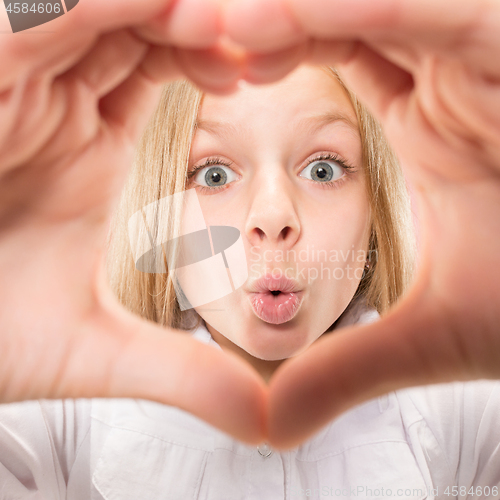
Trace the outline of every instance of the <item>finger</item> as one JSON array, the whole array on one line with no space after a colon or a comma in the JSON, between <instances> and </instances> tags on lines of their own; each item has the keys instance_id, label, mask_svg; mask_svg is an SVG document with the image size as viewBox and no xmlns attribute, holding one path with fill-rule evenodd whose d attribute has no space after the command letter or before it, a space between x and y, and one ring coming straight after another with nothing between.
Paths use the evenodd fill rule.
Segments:
<instances>
[{"instance_id":1,"label":"finger","mask_svg":"<svg viewBox=\"0 0 500 500\"><path fill-rule=\"evenodd\" d=\"M2 349L3 362L0 371L0 400L5 403L27 399L47 398L51 399L99 397L106 398L140 398L178 407L199 417L218 428L245 442L256 444L263 440L265 419L266 395L264 382L251 366L234 355L225 353L190 337L190 333L176 331L147 322L124 310L102 281L94 290L99 298L89 310L84 322L64 336L52 336L48 330L42 338L34 338L28 346L23 340L24 333L17 334L15 342ZM13 361L23 359L23 370ZM73 324L77 325L77 318L73 318ZM50 345L50 353L45 352Z\"/></svg>"},{"instance_id":2,"label":"finger","mask_svg":"<svg viewBox=\"0 0 500 500\"><path fill-rule=\"evenodd\" d=\"M342 61L348 60L357 48L357 42L336 42L317 40L309 40L308 42L299 44L286 49L266 53L258 52L247 52L245 60L245 71L242 77L247 81L254 83L271 83L280 80L302 63L318 65L327 64L336 64Z\"/></svg>"},{"instance_id":3,"label":"finger","mask_svg":"<svg viewBox=\"0 0 500 500\"><path fill-rule=\"evenodd\" d=\"M416 0L401 1L397 0L384 0L377 2L366 0L316 0L307 3L302 0L273 0L286 4L293 16L309 34L319 38L336 38L340 37L359 38L370 41L374 37L385 37L389 33L405 39L413 38L417 35L426 35L431 43L448 43L456 40L479 24L483 16L491 7L491 3L486 0L470 1L461 1L459 9L455 0L443 0L439 2L423 2Z\"/></svg>"},{"instance_id":4,"label":"finger","mask_svg":"<svg viewBox=\"0 0 500 500\"><path fill-rule=\"evenodd\" d=\"M307 59L310 50L307 43L302 43L286 49L271 53L266 54L254 53L247 54L245 61L245 71L241 76L247 81L254 84L262 84L275 82L283 78L302 62Z\"/></svg>"},{"instance_id":5,"label":"finger","mask_svg":"<svg viewBox=\"0 0 500 500\"><path fill-rule=\"evenodd\" d=\"M147 399L178 407L199 417L218 428L245 442L256 444L262 441L264 433L265 391L260 378L252 369L239 359L190 338L188 333L174 333L131 321L117 322L102 319L104 324L89 325L84 338L73 343L72 347L61 354L67 357L64 367L54 366L61 369L61 373L46 373L42 364L37 374L32 374L33 379L51 381L47 387L30 381L29 392L6 394L2 402L41 398L59 399L64 398L110 397Z\"/></svg>"},{"instance_id":6,"label":"finger","mask_svg":"<svg viewBox=\"0 0 500 500\"><path fill-rule=\"evenodd\" d=\"M39 165L52 164L68 153L79 150L98 133L99 118L98 111L104 113L109 124L119 125L126 136L135 140L152 112L159 96L159 84L178 78L185 77L175 59L173 47L147 45L125 29L117 32L101 36L90 51L76 66L59 77L51 84L48 78L27 81L26 85L16 85L16 91L5 92L2 107L6 112L1 126L4 131L0 145L8 143L9 147L2 150L2 172L6 171L24 162L35 154ZM17 115L25 117L17 127L13 127L12 121ZM215 75L223 78L222 86L227 85L221 72ZM42 119L44 126L40 127Z\"/></svg>"},{"instance_id":7,"label":"finger","mask_svg":"<svg viewBox=\"0 0 500 500\"><path fill-rule=\"evenodd\" d=\"M65 21L55 34L49 33L34 43L32 37L2 37L0 44L3 71L0 77L0 85L12 83L11 89L4 90L0 103L3 119L0 128L0 145L8 145L2 152L2 171L6 171L19 164L43 148L42 161L54 161L72 149L76 149L96 133L97 120L94 112L98 98L116 86L121 86L101 103L103 108L109 110L109 119L124 122L129 108L134 108L132 116L127 121L130 134L135 137L151 112L154 103L159 91L150 89L152 83L169 80L182 75L179 66L173 57L171 46L153 46L138 67L138 63L150 46L131 31L121 30L98 37L89 25L93 18L91 12L78 8L70 15L62 16ZM118 12L111 24L97 22L95 27L109 28L117 23L132 19L134 23L141 22L142 17L137 15L138 2L114 3ZM85 135L71 134L69 127L61 127L61 122L68 116L74 116L76 109L83 113L80 118L92 112L92 119L76 128L85 128ZM142 3L146 15L156 12L148 2ZM138 72L130 82L120 85L136 68ZM198 40L196 34L185 35L190 43ZM61 75L61 81L51 86L51 78ZM95 12L104 9L106 15L110 13L100 2ZM19 115L25 117L17 127L13 126L14 121L19 119ZM195 6L184 8L184 18ZM66 89L61 83L73 81ZM51 147L56 143L63 147L58 149ZM177 2L176 7L180 10L182 2ZM74 12L81 12L75 21ZM140 110L137 106L141 104L147 106ZM163 2L163 9L171 4ZM40 127L42 117L45 125ZM194 13L193 20L200 14ZM126 95L127 90L131 92L131 96ZM224 71L219 74L224 79Z\"/></svg>"},{"instance_id":8,"label":"finger","mask_svg":"<svg viewBox=\"0 0 500 500\"><path fill-rule=\"evenodd\" d=\"M352 52L342 61L336 64L342 76L353 91L361 98L376 117L383 122L390 111L395 112L399 118L415 86L414 78L411 74L397 66L363 43L358 43Z\"/></svg>"},{"instance_id":9,"label":"finger","mask_svg":"<svg viewBox=\"0 0 500 500\"><path fill-rule=\"evenodd\" d=\"M441 178L469 180L473 181L498 170L499 153L498 146L498 133L500 122L494 103L498 102L500 97L497 85L464 67L460 61L450 60L437 65L431 57L414 75L394 64L364 44L358 44L357 50L352 51L342 62L335 65L345 82L384 125L386 135L401 159L423 157L418 169L408 166L408 176L420 176L425 164L427 173L440 170ZM400 125L412 120L419 124L418 133L408 136L406 129ZM432 166L421 150L422 142L432 146L433 153ZM468 157L473 150L476 160L473 172ZM443 140L448 146L443 149ZM453 163L453 169L447 167Z\"/></svg>"},{"instance_id":10,"label":"finger","mask_svg":"<svg viewBox=\"0 0 500 500\"><path fill-rule=\"evenodd\" d=\"M186 76L203 90L212 93L222 95L228 94L236 90L238 80L243 76L245 54L236 47L230 46L222 40L212 48L196 50L184 49L175 49L174 52L175 61L182 72Z\"/></svg>"},{"instance_id":11,"label":"finger","mask_svg":"<svg viewBox=\"0 0 500 500\"><path fill-rule=\"evenodd\" d=\"M461 367L467 366L467 362L457 340L434 312L422 302L409 300L405 306L372 325L342 330L331 336L319 339L307 352L285 364L272 378L269 389L269 404L268 441L277 448L286 449L296 446L304 441L337 416L358 404L391 391L405 387L470 378Z\"/></svg>"},{"instance_id":12,"label":"finger","mask_svg":"<svg viewBox=\"0 0 500 500\"><path fill-rule=\"evenodd\" d=\"M107 313L100 325L111 337L119 332L121 337L131 336L118 359L111 353L112 369L109 373L108 397L141 397L177 406L196 415L237 438L253 444L261 442L265 432L267 400L267 388L262 379L252 367L239 358L189 338L189 333L171 331L168 335L164 328L149 324L125 311L108 288L105 272L100 272L98 285L103 307ZM108 364L103 360L102 369Z\"/></svg>"},{"instance_id":13,"label":"finger","mask_svg":"<svg viewBox=\"0 0 500 500\"><path fill-rule=\"evenodd\" d=\"M448 42L455 41L473 29L493 7L487 0L461 2L458 9L455 0L446 0L439 2L384 0L373 2L369 0L315 0L311 1L297 0L235 0L227 4L224 13L226 31L233 40L253 50L263 51L280 49L295 43L305 34L310 37L327 40L352 39L371 40L375 37L397 36L407 39L416 35L433 35L434 39ZM259 42L261 32L267 35ZM271 28L275 25L280 27L275 31Z\"/></svg>"},{"instance_id":14,"label":"finger","mask_svg":"<svg viewBox=\"0 0 500 500\"><path fill-rule=\"evenodd\" d=\"M395 96L405 100L413 88L412 75L394 63L414 61L414 56L411 49L409 55L394 47L386 51L389 59L366 44L358 41L362 36L358 32L355 37L345 31L345 22L339 18L348 15L343 10L341 16L332 4L324 5L321 0L317 0L312 9L304 8L304 13L300 8L301 4L293 4L284 0L249 2L242 0L229 3L224 12L225 30L233 41L253 51L257 48L262 52L251 52L246 61L245 79L254 83L275 81L292 70L303 61L316 64L342 65L354 91L358 91L378 117L385 115L388 104L393 102ZM288 23L290 32L297 33L297 25L301 26L302 32L311 37L307 52L298 51L293 39L289 37L286 44L276 45L277 35L273 38L272 26L276 18L278 25ZM393 22L386 5L378 14L379 23L386 22L385 29ZM262 23L268 23L269 29L264 25L257 30L257 24L248 12L252 5L262 18ZM321 21L322 25L328 26L329 32L318 31L317 18L327 15L329 22ZM262 31L269 33L267 46L257 34ZM360 27L364 26L363 21L354 16L350 23L358 22ZM372 21L376 26L377 20L366 17L365 22ZM284 46L289 48L277 51L273 48ZM354 7L350 6L347 10L352 11ZM269 17L272 11L275 17ZM376 8L371 6L372 11Z\"/></svg>"},{"instance_id":15,"label":"finger","mask_svg":"<svg viewBox=\"0 0 500 500\"><path fill-rule=\"evenodd\" d=\"M99 361L103 376L109 374L106 397L127 397L149 399L176 406L197 416L240 440L254 444L261 442L265 433L264 427L266 419L266 388L260 376L248 365L235 356L229 355L209 346L203 345L185 333L168 333L160 328L153 328L124 319L107 332L108 337L119 325L126 334L132 334L132 338L118 351L114 347ZM102 346L100 336L95 335L96 346ZM90 345L86 355L91 359L93 349ZM79 375L75 368L75 377ZM69 389L63 388L64 394ZM91 391L96 384L92 384Z\"/></svg>"},{"instance_id":16,"label":"finger","mask_svg":"<svg viewBox=\"0 0 500 500\"><path fill-rule=\"evenodd\" d=\"M367 0L315 0L311 1L297 0L236 0L228 3L224 11L225 31L234 41L250 49L265 52L286 48L295 43L292 37L281 39L280 33L299 33L318 40L337 41L351 41L360 40L370 45L381 44L387 46L395 43L398 47L396 59L403 60L414 59L413 50L425 48L453 57L459 56L473 67L478 68L489 78L497 77L500 73L496 58L500 44L497 27L500 16L500 4L488 0L462 1L458 7L454 0L435 2L385 0L374 2ZM260 13L258 17L249 15L249 4ZM279 32L273 33L274 22L280 27ZM267 34L264 39L260 39L261 31ZM410 53L401 53L402 48Z\"/></svg>"},{"instance_id":17,"label":"finger","mask_svg":"<svg viewBox=\"0 0 500 500\"><path fill-rule=\"evenodd\" d=\"M85 83L98 99L127 78L140 63L149 49L147 42L141 41L128 30L123 29L114 32L102 35L98 38L93 46L80 61L65 74L66 79L78 79Z\"/></svg>"},{"instance_id":18,"label":"finger","mask_svg":"<svg viewBox=\"0 0 500 500\"><path fill-rule=\"evenodd\" d=\"M2 60L2 73L0 77L0 91L13 86L20 76L27 71L48 74L60 74L69 68L92 47L99 35L129 27L137 27L136 34L147 42L154 40L165 45L175 43L167 37L173 36L176 45L189 47L204 48L211 46L220 34L219 7L216 1L173 0L111 0L104 2L97 0L85 0L69 13L51 21L52 33L37 33L32 36L0 37L0 60ZM185 29L189 19L198 30ZM164 34L161 30L166 22Z\"/></svg>"},{"instance_id":19,"label":"finger","mask_svg":"<svg viewBox=\"0 0 500 500\"><path fill-rule=\"evenodd\" d=\"M214 0L183 0L171 3L161 14L156 16L145 25L134 28L135 33L143 39L157 44L168 42L179 47L195 49L205 48L215 44L221 32L222 25L219 4Z\"/></svg>"},{"instance_id":20,"label":"finger","mask_svg":"<svg viewBox=\"0 0 500 500\"><path fill-rule=\"evenodd\" d=\"M174 66L163 61L161 74L147 73L151 63L150 53L154 52L155 47L150 47L127 30L122 30L110 34L102 35L86 56L76 65L55 81L51 90L54 96L64 95L63 102L67 112L60 115L60 120L64 120L64 126L60 127L36 154L38 169L49 164L53 164L70 152L81 150L99 131L99 113L106 109L106 99L102 97L109 92L114 103L119 110L119 116L113 116L113 111L108 114L108 121L123 124L122 130L128 137L135 138L153 108L158 91L154 91L154 76L166 77L168 72L175 76ZM119 91L120 99L112 91L130 78L133 73L132 81L126 83ZM125 91L130 90L132 95L126 96ZM99 106L99 98L103 98L103 104ZM129 111L133 115L127 118ZM49 104L48 109L54 112ZM23 150L25 155L30 152ZM55 132L54 128L47 129ZM171 49L161 48L166 51Z\"/></svg>"},{"instance_id":21,"label":"finger","mask_svg":"<svg viewBox=\"0 0 500 500\"><path fill-rule=\"evenodd\" d=\"M276 52L305 42L307 37L306 32L298 21L288 5L284 1L250 0L228 1L222 17L225 31L235 42L243 44L247 50L258 52Z\"/></svg>"},{"instance_id":22,"label":"finger","mask_svg":"<svg viewBox=\"0 0 500 500\"><path fill-rule=\"evenodd\" d=\"M347 329L322 337L303 354L282 365L271 380L269 388L269 442L280 448L289 448L300 443L344 411L366 400L400 388L436 383L483 378L500 378L498 315L492 303L483 297L498 297L496 286L500 277L500 271L495 263L500 244L490 237L498 230L498 219L495 215L500 207L499 187L486 178L474 182L446 183L444 195L441 180L428 178L425 188L419 185L417 195L420 228L419 273L412 287L396 306L376 323ZM465 233L469 243L463 242Z\"/></svg>"},{"instance_id":23,"label":"finger","mask_svg":"<svg viewBox=\"0 0 500 500\"><path fill-rule=\"evenodd\" d=\"M99 113L101 117L115 133L119 133L123 139L127 139L132 144L134 144L145 126L160 98L161 86L151 79L140 70L136 70L128 79L99 101Z\"/></svg>"},{"instance_id":24,"label":"finger","mask_svg":"<svg viewBox=\"0 0 500 500\"><path fill-rule=\"evenodd\" d=\"M67 99L70 92L58 84L54 85L46 78L32 79L25 76L13 90L4 92L4 96L8 96L4 103L0 104L2 111L2 134L0 138L0 154L1 158L0 173L5 173L32 157L36 152L40 150L59 128L69 108L75 107L75 103L69 103Z\"/></svg>"},{"instance_id":25,"label":"finger","mask_svg":"<svg viewBox=\"0 0 500 500\"><path fill-rule=\"evenodd\" d=\"M197 50L157 47L153 46L144 61L138 68L126 81L100 100L99 107L102 116L108 123L120 127L128 137L135 139L143 128L157 103L161 89L157 82L182 76L188 77L204 91L219 94L225 94L231 92L235 89L242 71L238 55L231 54L219 45L211 49L203 50Z\"/></svg>"},{"instance_id":26,"label":"finger","mask_svg":"<svg viewBox=\"0 0 500 500\"><path fill-rule=\"evenodd\" d=\"M16 86L9 99L2 107L6 111L2 125L5 130L1 141L2 159L1 171L6 172L16 166L21 165L35 156L39 168L55 163L69 153L80 151L99 131L99 113L98 102L100 97L135 72L139 71L141 77L125 84L120 91L122 98L114 101L120 113L116 120L125 120L127 112L132 111L134 115L127 120L130 125L135 124L130 132L135 138L141 123L144 124L155 103L154 81L148 81L149 76L146 72L151 66L151 59L144 54L149 48L125 31L110 35L105 35L79 64L51 82L49 78L27 80L25 85ZM166 78L166 70L174 74L173 65L163 64L161 76ZM14 97L23 89L22 100ZM128 96L123 92L127 87L133 95ZM145 72L138 70L139 66L145 68Z\"/></svg>"},{"instance_id":27,"label":"finger","mask_svg":"<svg viewBox=\"0 0 500 500\"><path fill-rule=\"evenodd\" d=\"M324 41L312 40L306 50L304 45L274 53L265 54L251 53L246 58L244 78L249 81L257 83L273 82L286 75L302 62L313 64L336 66L351 88L367 105L378 118L383 120L390 108L398 105L402 110L414 87L413 76L393 63L365 44L360 42L350 42Z\"/></svg>"},{"instance_id":28,"label":"finger","mask_svg":"<svg viewBox=\"0 0 500 500\"><path fill-rule=\"evenodd\" d=\"M19 77L27 71L34 72L50 72L56 67L58 72L62 72L72 66L75 61L91 47L100 34L127 26L144 23L159 12L170 2L165 0L126 1L112 0L104 3L97 0L88 0L80 3L69 13L51 21L52 32L37 33L30 36L3 36L0 40L0 58L2 62L2 72L0 76L0 89L4 89L13 85Z\"/></svg>"}]
</instances>

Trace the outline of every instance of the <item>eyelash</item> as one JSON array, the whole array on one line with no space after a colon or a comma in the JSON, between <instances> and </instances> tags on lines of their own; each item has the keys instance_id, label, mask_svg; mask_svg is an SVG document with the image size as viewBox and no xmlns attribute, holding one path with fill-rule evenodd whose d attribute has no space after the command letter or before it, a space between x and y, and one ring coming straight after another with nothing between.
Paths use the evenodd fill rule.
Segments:
<instances>
[{"instance_id":1,"label":"eyelash","mask_svg":"<svg viewBox=\"0 0 500 500\"><path fill-rule=\"evenodd\" d=\"M331 153L320 155L309 161L305 168L316 161L327 160L333 161L339 164L344 170L346 175L343 176L339 179L333 181L319 182L309 180L323 189L338 188L347 180L346 177L356 172L357 168L347 163L348 162L339 156L339 155Z\"/></svg>"},{"instance_id":2,"label":"eyelash","mask_svg":"<svg viewBox=\"0 0 500 500\"><path fill-rule=\"evenodd\" d=\"M345 171L348 176L356 171L356 167L350 165L342 158L338 155L329 153L320 155L309 161L304 169L309 165L317 161L326 160L334 161L340 165ZM206 160L203 164L195 166L187 172L187 177L188 183L196 174L200 170L209 166L216 165L222 165L228 167L232 166L232 162L226 162L220 158L214 157ZM340 183L345 180L345 176L341 177L343 178L333 181L320 182L310 181L320 185L323 188L333 188L340 187ZM218 187L214 187L198 186L200 191L212 193L218 192L226 188L229 184Z\"/></svg>"}]
</instances>

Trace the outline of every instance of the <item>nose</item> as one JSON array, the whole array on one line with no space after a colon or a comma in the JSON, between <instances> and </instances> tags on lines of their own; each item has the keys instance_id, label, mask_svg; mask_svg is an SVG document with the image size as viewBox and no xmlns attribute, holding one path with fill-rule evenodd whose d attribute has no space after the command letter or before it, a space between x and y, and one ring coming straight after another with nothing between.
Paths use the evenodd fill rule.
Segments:
<instances>
[{"instance_id":1,"label":"nose","mask_svg":"<svg viewBox=\"0 0 500 500\"><path fill-rule=\"evenodd\" d=\"M293 185L285 172L279 172L272 175L268 172L264 175L260 175L255 181L252 200L245 230L249 242L254 246L265 245L269 247L291 248L299 238L301 229L300 223L294 202L298 199L294 194Z\"/></svg>"}]
</instances>

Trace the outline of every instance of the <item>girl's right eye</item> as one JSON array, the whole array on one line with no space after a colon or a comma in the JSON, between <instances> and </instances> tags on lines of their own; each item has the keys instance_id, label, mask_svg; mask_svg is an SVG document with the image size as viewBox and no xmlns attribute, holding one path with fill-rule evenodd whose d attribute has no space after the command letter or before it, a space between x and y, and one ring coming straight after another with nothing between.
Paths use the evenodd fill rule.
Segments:
<instances>
[{"instance_id":1,"label":"girl's right eye","mask_svg":"<svg viewBox=\"0 0 500 500\"><path fill-rule=\"evenodd\" d=\"M209 189L213 190L226 185L238 179L237 174L227 165L226 165L220 163L207 166L202 165L194 168L189 174L189 178L194 178L194 182L205 189Z\"/></svg>"}]
</instances>

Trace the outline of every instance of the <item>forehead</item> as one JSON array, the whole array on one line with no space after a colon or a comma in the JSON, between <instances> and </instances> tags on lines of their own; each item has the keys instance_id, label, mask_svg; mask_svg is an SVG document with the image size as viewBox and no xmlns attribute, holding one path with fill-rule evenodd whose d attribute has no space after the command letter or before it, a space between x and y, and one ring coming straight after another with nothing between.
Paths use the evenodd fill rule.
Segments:
<instances>
[{"instance_id":1,"label":"forehead","mask_svg":"<svg viewBox=\"0 0 500 500\"><path fill-rule=\"evenodd\" d=\"M197 118L200 123L213 121L224 122L247 122L253 118L257 119L262 123L267 123L266 119L288 123L299 121L303 116L331 114L337 115L357 126L356 114L350 100L341 85L333 75L329 75L325 70L315 67L303 65L297 68L282 80L271 84L256 85L240 80L238 90L232 94L224 96L205 95Z\"/></svg>"}]
</instances>

